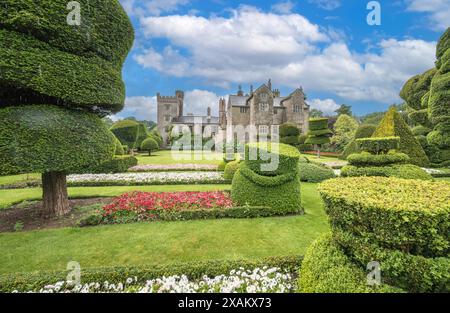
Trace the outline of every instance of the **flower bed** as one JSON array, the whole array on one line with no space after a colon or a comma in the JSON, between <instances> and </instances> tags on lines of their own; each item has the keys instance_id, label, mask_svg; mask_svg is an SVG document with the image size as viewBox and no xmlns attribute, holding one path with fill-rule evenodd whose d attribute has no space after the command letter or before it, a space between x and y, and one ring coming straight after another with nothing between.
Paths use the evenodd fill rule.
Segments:
<instances>
[{"instance_id":1,"label":"flower bed","mask_svg":"<svg viewBox=\"0 0 450 313\"><path fill-rule=\"evenodd\" d=\"M71 175L67 177L68 186L115 186L138 185L152 185L175 184L224 184L230 182L224 179L221 173L217 172L206 172L199 171L195 172L163 172L141 173L100 174L93 174Z\"/></svg>"},{"instance_id":2,"label":"flower bed","mask_svg":"<svg viewBox=\"0 0 450 313\"><path fill-rule=\"evenodd\" d=\"M166 193L144 192L134 192L124 194L114 199L112 203L103 207L102 214L107 221L112 222L131 219L138 221L143 221L154 220L168 211L181 211L205 209L221 209L231 207L233 204L228 193L222 192L180 192Z\"/></svg>"},{"instance_id":3,"label":"flower bed","mask_svg":"<svg viewBox=\"0 0 450 313\"><path fill-rule=\"evenodd\" d=\"M75 285L62 281L44 287L37 292L42 293L287 293L295 291L295 282L292 274L285 270L284 271L279 268L272 268L264 267L251 270L246 270L242 268L230 271L228 275L221 275L211 278L205 275L201 279L191 280L185 275L178 276L178 275L147 280L144 284L140 283L137 278L127 278L125 281L117 283L103 282L93 282Z\"/></svg>"},{"instance_id":4,"label":"flower bed","mask_svg":"<svg viewBox=\"0 0 450 313\"><path fill-rule=\"evenodd\" d=\"M218 166L211 164L149 164L147 165L138 165L130 168L129 171L132 172L144 172L165 171L214 171L218 170Z\"/></svg>"}]
</instances>

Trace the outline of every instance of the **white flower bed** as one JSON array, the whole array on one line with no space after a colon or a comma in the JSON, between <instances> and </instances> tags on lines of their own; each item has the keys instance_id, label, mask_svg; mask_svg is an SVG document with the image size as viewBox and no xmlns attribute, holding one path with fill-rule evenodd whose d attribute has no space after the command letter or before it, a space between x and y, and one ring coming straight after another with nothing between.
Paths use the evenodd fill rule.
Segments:
<instances>
[{"instance_id":1,"label":"white flower bed","mask_svg":"<svg viewBox=\"0 0 450 313\"><path fill-rule=\"evenodd\" d=\"M93 282L82 285L71 286L64 282L59 282L53 285L46 286L39 291L39 293L286 293L294 291L295 285L292 275L277 268L269 268L265 267L252 270L239 269L231 271L229 275L222 275L211 278L204 276L201 280L191 281L184 275L165 277L149 280L144 284L139 284L136 279L129 278L123 283L114 284L107 282Z\"/></svg>"},{"instance_id":2,"label":"white flower bed","mask_svg":"<svg viewBox=\"0 0 450 313\"><path fill-rule=\"evenodd\" d=\"M128 171L133 172L139 172L160 171L214 171L218 169L218 165L204 164L153 164L151 165L138 165L130 168Z\"/></svg>"},{"instance_id":3,"label":"white flower bed","mask_svg":"<svg viewBox=\"0 0 450 313\"><path fill-rule=\"evenodd\" d=\"M137 173L102 174L92 174L70 175L66 178L68 183L104 183L102 184L111 183L147 184L158 183L184 183L189 184L196 183L223 182L227 181L223 178L222 173L216 172L209 172L200 171L196 172L159 172Z\"/></svg>"}]
</instances>

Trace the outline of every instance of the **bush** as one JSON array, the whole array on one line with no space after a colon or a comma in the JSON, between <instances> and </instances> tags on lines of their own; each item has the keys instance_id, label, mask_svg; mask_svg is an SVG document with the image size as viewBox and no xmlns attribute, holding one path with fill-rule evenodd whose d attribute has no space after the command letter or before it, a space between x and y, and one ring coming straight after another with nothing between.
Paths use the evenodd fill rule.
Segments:
<instances>
[{"instance_id":1,"label":"bush","mask_svg":"<svg viewBox=\"0 0 450 313\"><path fill-rule=\"evenodd\" d=\"M289 145L272 143L250 143L245 146L245 162L250 169L255 172L264 175L277 175L291 172L294 168L294 173L297 167L297 163L300 156L299 150ZM269 163L270 165L271 160L275 160L278 158L278 166L272 170L261 167Z\"/></svg>"},{"instance_id":2,"label":"bush","mask_svg":"<svg viewBox=\"0 0 450 313\"><path fill-rule=\"evenodd\" d=\"M224 274L228 274L231 270L241 267L248 268L267 267L275 267L292 272L296 271L302 261L302 257L298 256L284 256L282 257L273 257L254 260L218 260L200 261L188 263L178 263L166 265L156 264L155 265L106 267L100 268L85 268L81 276L81 283L98 282L123 283L124 279L137 277L138 282L144 283L148 280L158 278L165 276L180 275L185 275L191 279L198 279L206 275L211 277ZM66 271L54 271L52 272L44 272L22 273L9 274L0 276L0 292L8 292L29 290L38 291L46 285L53 284L59 281L66 281L68 272Z\"/></svg>"},{"instance_id":3,"label":"bush","mask_svg":"<svg viewBox=\"0 0 450 313\"><path fill-rule=\"evenodd\" d=\"M115 155L124 155L125 153L124 147L118 139L114 136L115 140Z\"/></svg>"},{"instance_id":4,"label":"bush","mask_svg":"<svg viewBox=\"0 0 450 313\"><path fill-rule=\"evenodd\" d=\"M279 134L280 138L285 137L289 137L293 136L294 137L298 137L300 134L300 130L295 124L291 123L286 123L279 126Z\"/></svg>"},{"instance_id":5,"label":"bush","mask_svg":"<svg viewBox=\"0 0 450 313\"><path fill-rule=\"evenodd\" d=\"M222 161L218 166L218 171L224 171L226 167L227 163L228 162Z\"/></svg>"},{"instance_id":6,"label":"bush","mask_svg":"<svg viewBox=\"0 0 450 313\"><path fill-rule=\"evenodd\" d=\"M158 150L159 148L157 141L150 137L143 141L140 147L142 151L148 151L149 155L151 155L151 152L154 151Z\"/></svg>"},{"instance_id":7,"label":"bush","mask_svg":"<svg viewBox=\"0 0 450 313\"><path fill-rule=\"evenodd\" d=\"M0 171L2 175L55 171L73 173L91 166L97 166L112 159L115 149L114 137L106 128L100 118L93 114L77 110L71 110L50 105L28 105L26 106L8 107L0 109L0 119L2 123L0 130Z\"/></svg>"},{"instance_id":8,"label":"bush","mask_svg":"<svg viewBox=\"0 0 450 313\"><path fill-rule=\"evenodd\" d=\"M446 257L429 258L400 251L383 248L376 244L376 239L368 239L372 236L365 237L352 235L350 232L343 231L338 227L333 227L333 237L345 251L350 251L349 256L357 262L362 267L374 260L380 263L383 281L388 284L397 286L410 292L446 292L450 291L450 259Z\"/></svg>"},{"instance_id":9,"label":"bush","mask_svg":"<svg viewBox=\"0 0 450 313\"><path fill-rule=\"evenodd\" d=\"M419 167L411 164L395 164L388 166L370 166L358 167L351 165L344 166L341 170L341 176L343 177L374 176L389 177L393 177L409 179L432 180L432 176Z\"/></svg>"},{"instance_id":10,"label":"bush","mask_svg":"<svg viewBox=\"0 0 450 313\"><path fill-rule=\"evenodd\" d=\"M393 106L385 115L383 119L375 132L374 131L373 137L400 137L400 143L399 150L404 153L408 155L411 159L411 163L420 166L425 166L429 165L429 160L420 144L414 136L411 131L409 127Z\"/></svg>"},{"instance_id":11,"label":"bush","mask_svg":"<svg viewBox=\"0 0 450 313\"><path fill-rule=\"evenodd\" d=\"M137 138L138 133L139 125L136 121L130 120L123 120L118 122L117 122L111 127L111 131L123 145L127 145L130 149L134 149Z\"/></svg>"},{"instance_id":12,"label":"bush","mask_svg":"<svg viewBox=\"0 0 450 313\"><path fill-rule=\"evenodd\" d=\"M316 183L321 182L327 179L333 178L337 177L336 176L331 168L308 162L299 162L298 166L299 168L299 173L300 181L305 182Z\"/></svg>"},{"instance_id":13,"label":"bush","mask_svg":"<svg viewBox=\"0 0 450 313\"><path fill-rule=\"evenodd\" d=\"M246 144L246 160L240 164L239 169L234 176L232 184L232 199L237 205L266 206L278 210L279 214L304 213L301 204L300 187L298 175L298 169L297 165L299 160L300 154L294 147L282 144ZM270 155L271 159L278 159L278 167L265 172L262 167L266 162L264 158L265 154Z\"/></svg>"},{"instance_id":14,"label":"bush","mask_svg":"<svg viewBox=\"0 0 450 313\"><path fill-rule=\"evenodd\" d=\"M309 128L311 131L320 130L328 128L328 119L326 118L311 118L309 122Z\"/></svg>"},{"instance_id":15,"label":"bush","mask_svg":"<svg viewBox=\"0 0 450 313\"><path fill-rule=\"evenodd\" d=\"M349 155L361 152L356 142L356 139L364 138L368 138L372 136L376 129L376 127L377 126L368 124L369 125L360 125L356 131L354 139L348 144L346 146L341 157L339 158L343 159L347 159Z\"/></svg>"},{"instance_id":16,"label":"bush","mask_svg":"<svg viewBox=\"0 0 450 313\"><path fill-rule=\"evenodd\" d=\"M400 290L384 284L378 287L376 286L371 287L367 285L367 275L364 267L358 266L352 263L352 261L336 243L332 240L329 234L322 236L311 245L307 250L300 270L299 291L303 293L372 293L395 292L403 292Z\"/></svg>"},{"instance_id":17,"label":"bush","mask_svg":"<svg viewBox=\"0 0 450 313\"><path fill-rule=\"evenodd\" d=\"M450 217L450 184L443 182L437 182L376 177L360 177L356 178L342 178L323 182L319 187L319 192L324 202L326 212L329 216L332 227L338 227L345 231L350 232L388 249L396 249L406 253L417 254L433 257L446 256L450 251Z\"/></svg>"},{"instance_id":18,"label":"bush","mask_svg":"<svg viewBox=\"0 0 450 313\"><path fill-rule=\"evenodd\" d=\"M128 171L128 169L138 164L138 159L133 156L116 156L111 160L94 167L89 167L77 172L78 173L106 174L117 173L123 173Z\"/></svg>"},{"instance_id":19,"label":"bush","mask_svg":"<svg viewBox=\"0 0 450 313\"><path fill-rule=\"evenodd\" d=\"M356 140L359 150L370 152L374 154L386 153L390 150L398 149L400 141L400 137L386 137L382 138L378 137L373 137L369 138L362 138Z\"/></svg>"},{"instance_id":20,"label":"bush","mask_svg":"<svg viewBox=\"0 0 450 313\"><path fill-rule=\"evenodd\" d=\"M426 127L422 126L419 125L419 126L414 127L412 130L413 135L416 136L425 136L432 130Z\"/></svg>"},{"instance_id":21,"label":"bush","mask_svg":"<svg viewBox=\"0 0 450 313\"><path fill-rule=\"evenodd\" d=\"M393 164L403 164L408 163L410 159L409 156L403 153L391 152L387 154L375 155L365 152L358 154L354 154L350 155L347 159L350 164L356 166L383 166Z\"/></svg>"},{"instance_id":22,"label":"bush","mask_svg":"<svg viewBox=\"0 0 450 313\"><path fill-rule=\"evenodd\" d=\"M158 140L151 136L149 134L145 125L141 123L139 123L137 131L136 141L134 147L134 148L139 149L140 149L142 144L147 138L151 138L158 142ZM159 143L158 146L159 148Z\"/></svg>"},{"instance_id":23,"label":"bush","mask_svg":"<svg viewBox=\"0 0 450 313\"><path fill-rule=\"evenodd\" d=\"M235 174L239 167L239 161L232 161L227 164L224 170L224 178L228 180L232 180Z\"/></svg>"}]
</instances>

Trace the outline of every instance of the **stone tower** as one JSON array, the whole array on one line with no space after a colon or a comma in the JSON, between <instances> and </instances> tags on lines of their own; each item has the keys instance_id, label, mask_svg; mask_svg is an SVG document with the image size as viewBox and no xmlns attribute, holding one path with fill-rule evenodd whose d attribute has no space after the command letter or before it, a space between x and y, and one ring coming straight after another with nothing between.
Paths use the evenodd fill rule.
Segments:
<instances>
[{"instance_id":1,"label":"stone tower","mask_svg":"<svg viewBox=\"0 0 450 313\"><path fill-rule=\"evenodd\" d=\"M173 120L178 118L183 115L184 97L184 92L179 90L175 91L175 96L161 96L158 92L157 97L157 119L158 129L163 139L163 147L167 146L169 135L170 129Z\"/></svg>"}]
</instances>

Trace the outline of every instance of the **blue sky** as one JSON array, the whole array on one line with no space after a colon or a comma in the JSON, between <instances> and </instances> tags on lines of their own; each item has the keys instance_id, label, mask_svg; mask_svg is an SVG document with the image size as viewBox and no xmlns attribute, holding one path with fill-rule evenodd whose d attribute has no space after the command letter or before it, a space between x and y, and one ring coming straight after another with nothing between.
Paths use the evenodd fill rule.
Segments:
<instances>
[{"instance_id":1,"label":"blue sky","mask_svg":"<svg viewBox=\"0 0 450 313\"><path fill-rule=\"evenodd\" d=\"M218 99L236 93L239 84L247 92L252 84L257 87L271 78L274 88L280 89L283 94L288 94L298 86L303 86L311 106L331 113L342 103L352 105L354 113L359 115L371 112L385 110L390 104L402 102L397 95L404 82L413 75L433 67L436 41L448 26L450 19L450 0L408 0L378 1L381 7L381 25L368 26L367 15L371 12L367 8L368 0L281 0L277 1L173 0L120 0L131 19L136 33L134 46L124 65L123 76L126 86L126 104L124 110L113 118L133 116L139 119L156 120L156 92L172 96L177 88L186 92L185 111L197 114L205 113L208 106L212 107L213 113L217 113Z\"/></svg>"}]
</instances>

